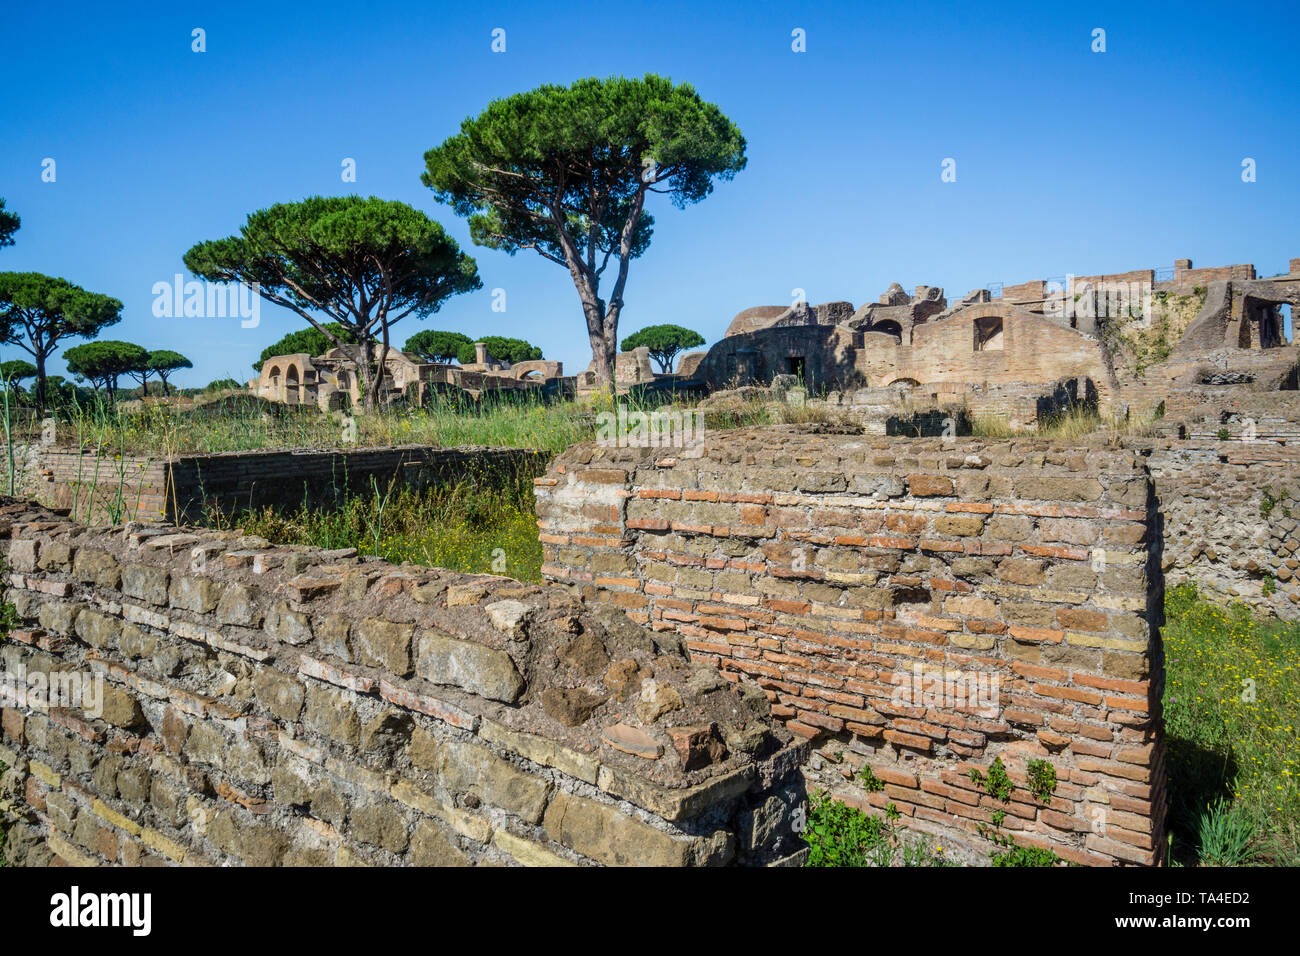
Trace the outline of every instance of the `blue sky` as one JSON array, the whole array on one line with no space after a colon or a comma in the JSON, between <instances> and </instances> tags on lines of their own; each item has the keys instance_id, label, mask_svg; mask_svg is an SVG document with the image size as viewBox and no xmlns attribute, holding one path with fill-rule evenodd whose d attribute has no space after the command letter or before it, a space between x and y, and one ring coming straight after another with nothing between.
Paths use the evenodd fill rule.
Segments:
<instances>
[{"instance_id":1,"label":"blue sky","mask_svg":"<svg viewBox=\"0 0 1300 956\"><path fill-rule=\"evenodd\" d=\"M242 328L238 319L155 319L152 286L185 270L180 258L193 242L233 234L252 210L314 194L362 193L408 202L439 220L478 260L484 290L449 301L424 327L525 337L576 373L591 359L577 297L566 271L531 253L506 254L470 246L467 227L419 183L423 154L497 96L581 77L655 72L690 82L736 122L748 140L749 167L700 204L679 212L658 196L655 244L631 269L621 335L653 323L676 321L716 341L735 312L752 305L788 303L798 288L812 301L872 301L891 282L944 285L951 299L988 282L1166 266L1183 256L1200 266L1253 261L1264 275L1286 271L1288 257L1300 255L1300 91L1294 53L1300 10L1296 3L1208 4L901 4L889 11L851 4L658 3L474 4L318 3L100 4L14 4L5 13L6 55L0 59L0 195L24 221L15 246L0 251L0 269L46 271L124 301L124 320L102 336L180 350L196 362L182 384L199 385L227 374L244 381L261 349L303 322L265 303L258 328ZM207 53L191 52L191 29L206 30ZM422 326L411 317L393 330L399 343ZM341 181L342 159L356 159L357 183ZM491 52L491 31L506 29L506 53ZM506 289L506 313L491 311L494 288ZM41 182L42 160L56 160L56 182ZM1242 183L1241 162L1256 161L1257 182ZM956 160L956 182L940 181L945 158ZM1106 52L1091 52L1095 28L1105 29ZM806 53L790 49L795 28L806 32Z\"/></svg>"}]
</instances>

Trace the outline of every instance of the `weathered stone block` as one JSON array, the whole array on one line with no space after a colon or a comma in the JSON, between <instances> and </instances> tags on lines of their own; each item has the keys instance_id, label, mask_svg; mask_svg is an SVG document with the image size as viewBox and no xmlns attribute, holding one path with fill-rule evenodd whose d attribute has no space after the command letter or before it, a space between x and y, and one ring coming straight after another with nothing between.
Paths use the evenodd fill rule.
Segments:
<instances>
[{"instance_id":1,"label":"weathered stone block","mask_svg":"<svg viewBox=\"0 0 1300 956\"><path fill-rule=\"evenodd\" d=\"M370 618L357 623L355 630L354 646L361 663L382 669L393 675L400 677L408 676L412 669L412 641L415 625L396 623L376 618Z\"/></svg>"},{"instance_id":2,"label":"weathered stone block","mask_svg":"<svg viewBox=\"0 0 1300 956\"><path fill-rule=\"evenodd\" d=\"M541 818L551 786L548 780L524 773L492 753L488 748L458 741L446 741L439 747L434 769L440 783L454 793L469 793L488 803L516 814L529 823L537 823Z\"/></svg>"},{"instance_id":3,"label":"weathered stone block","mask_svg":"<svg viewBox=\"0 0 1300 956\"><path fill-rule=\"evenodd\" d=\"M138 563L133 563L122 567L122 590L125 595L142 600L154 605L161 606L167 604L169 574L165 569Z\"/></svg>"},{"instance_id":4,"label":"weathered stone block","mask_svg":"<svg viewBox=\"0 0 1300 956\"><path fill-rule=\"evenodd\" d=\"M594 860L611 865L684 866L690 859L690 843L686 840L677 838L629 817L613 807L560 791L555 795L546 811L543 825L552 839Z\"/></svg>"},{"instance_id":5,"label":"weathered stone block","mask_svg":"<svg viewBox=\"0 0 1300 956\"><path fill-rule=\"evenodd\" d=\"M254 689L258 699L272 714L287 722L295 722L301 713L305 697L305 689L300 681L293 677L286 675L267 667L257 668L253 678Z\"/></svg>"},{"instance_id":6,"label":"weathered stone block","mask_svg":"<svg viewBox=\"0 0 1300 956\"><path fill-rule=\"evenodd\" d=\"M416 673L421 677L434 683L451 685L488 699L512 703L518 699L525 689L525 683L513 660L507 653L470 641L457 639L441 632L430 629L420 634Z\"/></svg>"}]
</instances>

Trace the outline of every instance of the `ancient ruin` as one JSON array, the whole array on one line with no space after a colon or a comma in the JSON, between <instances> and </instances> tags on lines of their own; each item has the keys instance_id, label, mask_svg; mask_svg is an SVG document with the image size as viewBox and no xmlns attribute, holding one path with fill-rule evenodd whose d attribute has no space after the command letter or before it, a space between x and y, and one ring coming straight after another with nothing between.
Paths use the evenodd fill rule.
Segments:
<instances>
[{"instance_id":1,"label":"ancient ruin","mask_svg":"<svg viewBox=\"0 0 1300 956\"><path fill-rule=\"evenodd\" d=\"M1198 270L1182 259L1173 268L977 290L951 306L938 287L891 288L875 303L745 309L713 348L684 357L676 375L655 375L643 350L618 356L619 388L658 384L749 389L777 402L798 399L836 414L814 424L707 430L688 448L599 437L552 457L515 449L404 448L250 452L113 461L140 509L123 529L92 528L69 519L67 508L102 519L83 477L106 457L95 449L32 445L18 455L29 498L0 506L0 541L16 623L0 654L0 775L12 862L102 864L788 865L802 863L801 817L814 790L875 814L890 807L909 829L939 838L955 860L983 863L998 838L1082 865L1159 865L1169 832L1162 633L1165 589L1188 580L1215 598L1300 620L1300 457L1300 351L1288 341L1289 309L1300 301L1300 259L1282 276L1260 278L1252 265ZM343 484L400 480L421 488L468 468L525 468L533 479L545 584L404 565L192 526L213 510L327 499ZM463 369L390 357L386 389L415 402L441 386L483 391L563 381L558 363L499 364L481 353ZM271 359L254 385L264 397L333 409L356 384L349 355ZM103 694L95 713L32 697L14 674L91 674ZM1079 406L1145 427L1055 438L1027 431ZM973 418L998 414L1019 435L966 435Z\"/></svg>"},{"instance_id":2,"label":"ancient ruin","mask_svg":"<svg viewBox=\"0 0 1300 956\"><path fill-rule=\"evenodd\" d=\"M1037 281L971 292L950 307L941 287L918 286L910 296L896 282L876 301L856 309L848 302L755 307L742 311L732 321L723 339L708 350L683 356L678 376L718 389L770 384L780 376L793 376L808 390L881 430L904 402L914 411L963 409L969 417L1000 415L1014 428L1029 428L1072 406L1086 404L1109 416L1144 416L1197 404L1205 386L1244 384L1255 390L1294 389L1295 351L1283 336L1283 309L1300 303L1300 260L1291 259L1288 274L1258 279L1253 264L1196 269L1185 258L1166 271L1148 270Z\"/></svg>"},{"instance_id":3,"label":"ancient ruin","mask_svg":"<svg viewBox=\"0 0 1300 956\"><path fill-rule=\"evenodd\" d=\"M573 380L564 378L562 363L542 360L512 363L491 357L483 342L475 343L477 361L463 366L427 362L394 348L388 352L380 385L380 403L386 405L399 401L420 406L436 393L450 393L477 399L486 393L540 391L552 397L573 396ZM265 362L259 375L247 384L251 393L267 400L294 405L314 405L325 411L342 410L361 403L358 348L344 345L312 358L304 353L274 356Z\"/></svg>"}]
</instances>

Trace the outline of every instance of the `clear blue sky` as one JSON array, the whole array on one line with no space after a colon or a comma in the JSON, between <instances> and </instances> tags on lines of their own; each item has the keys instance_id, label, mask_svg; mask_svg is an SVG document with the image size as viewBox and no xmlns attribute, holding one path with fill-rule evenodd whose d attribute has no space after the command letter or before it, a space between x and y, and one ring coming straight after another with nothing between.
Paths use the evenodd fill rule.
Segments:
<instances>
[{"instance_id":1,"label":"clear blue sky","mask_svg":"<svg viewBox=\"0 0 1300 956\"><path fill-rule=\"evenodd\" d=\"M899 4L893 11L860 4L593 3L529 4L263 3L169 4L158 13L136 4L10 4L4 15L5 55L0 61L0 194L24 220L15 246L0 251L0 269L45 271L123 300L125 319L102 336L180 350L196 362L182 383L196 386L227 374L244 381L261 349L302 322L266 304L258 329L231 319L154 319L152 286L184 270L180 257L195 241L233 234L253 209L314 194L369 194L409 202L442 222L478 259L484 290L449 301L426 326L528 338L575 373L591 360L577 298L566 271L538 257L470 247L467 229L419 183L423 155L492 99L548 82L652 71L690 82L737 123L748 140L748 169L685 212L659 202L654 246L632 266L621 333L659 322L684 323L716 341L735 312L750 305L787 303L798 287L812 300L872 301L892 281L943 285L951 298L986 283L1171 265L1180 256L1202 266L1253 261L1264 275L1281 272L1300 249L1299 4L1214 4ZM191 53L191 29L206 29L207 53ZM340 181L343 158L357 160L357 184ZM491 30L506 29L507 52L491 52ZM493 288L507 290L507 312L491 312ZM56 159L57 182L41 182L42 159ZM941 162L956 159L957 182L941 183ZM413 317L395 328L398 343L421 327ZM1257 162L1257 182L1242 183L1241 161ZM1092 53L1092 30L1106 30L1106 53ZM794 28L806 30L806 53L791 52Z\"/></svg>"}]
</instances>

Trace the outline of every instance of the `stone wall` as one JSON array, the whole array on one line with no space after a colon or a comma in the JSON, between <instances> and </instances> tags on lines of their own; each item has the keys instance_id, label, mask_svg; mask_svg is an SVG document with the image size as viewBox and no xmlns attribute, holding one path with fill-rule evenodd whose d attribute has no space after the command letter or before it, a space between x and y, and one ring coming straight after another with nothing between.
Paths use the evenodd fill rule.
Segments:
<instances>
[{"instance_id":1,"label":"stone wall","mask_svg":"<svg viewBox=\"0 0 1300 956\"><path fill-rule=\"evenodd\" d=\"M1061 448L1042 441L912 440L813 435L776 427L709 435L701 458L663 450L574 446L536 483L547 576L590 598L606 601L657 631L680 634L695 660L718 665L731 680L756 680L787 727L821 746L809 775L847 800L879 809L893 803L910 825L976 844L996 830L1083 864L1155 863L1163 849L1165 802L1160 703L1164 669L1159 637L1162 596L1154 498L1141 455L1125 450ZM987 775L997 758L1018 786L1007 803L994 799L972 775ZM1030 771L1052 767L1057 784L1041 801L1026 792ZM880 789L849 782L866 765Z\"/></svg>"},{"instance_id":2,"label":"stone wall","mask_svg":"<svg viewBox=\"0 0 1300 956\"><path fill-rule=\"evenodd\" d=\"M211 514L266 507L331 506L350 494L368 493L374 481L382 492L394 480L416 489L491 470L519 470L540 475L546 463L546 454L519 448L404 446L379 448L248 451L163 457L102 455L54 446L31 446L36 452L25 457L18 492L52 508L71 509L76 518L97 523L117 523L124 520L181 522L206 520Z\"/></svg>"},{"instance_id":3,"label":"stone wall","mask_svg":"<svg viewBox=\"0 0 1300 956\"><path fill-rule=\"evenodd\" d=\"M1159 503L1165 580L1169 586L1192 581L1207 594L1220 600L1240 600L1289 620L1300 620L1300 450L1262 440L1255 442L1229 441L1162 442L1146 449Z\"/></svg>"},{"instance_id":4,"label":"stone wall","mask_svg":"<svg viewBox=\"0 0 1300 956\"><path fill-rule=\"evenodd\" d=\"M5 857L17 864L526 864L760 865L798 854L791 810L802 797L798 769L807 749L770 718L768 700L756 687L735 687L711 667L691 664L674 635L649 632L608 607L588 607L562 589L360 559L353 552L271 547L263 540L226 533L133 525L122 531L89 530L27 503L0 500L0 543L10 568L5 584L20 621L0 650L0 812L9 831ZM31 696L42 680L62 691L54 697Z\"/></svg>"}]
</instances>

